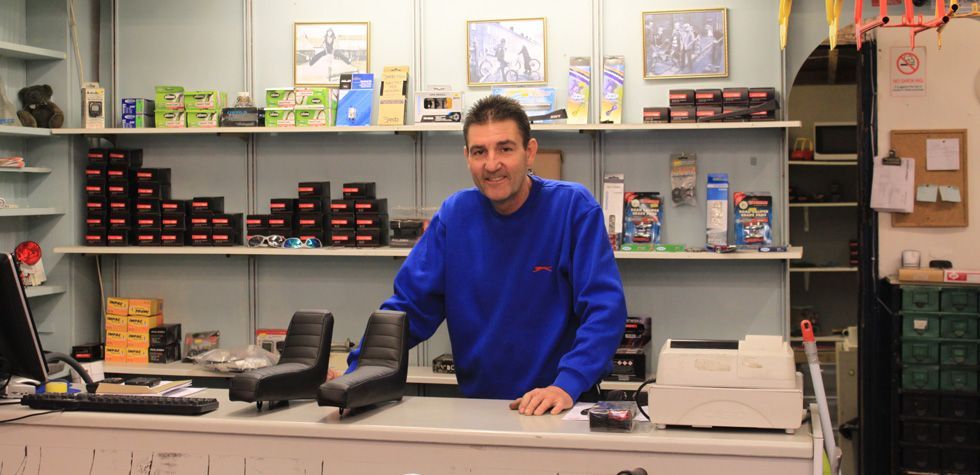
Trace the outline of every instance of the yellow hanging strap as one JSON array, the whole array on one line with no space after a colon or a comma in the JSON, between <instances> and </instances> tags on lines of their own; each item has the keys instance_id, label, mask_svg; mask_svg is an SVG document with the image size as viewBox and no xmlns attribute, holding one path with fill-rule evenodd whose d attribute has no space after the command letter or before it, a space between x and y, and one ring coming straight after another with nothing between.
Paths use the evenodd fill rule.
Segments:
<instances>
[{"instance_id":1,"label":"yellow hanging strap","mask_svg":"<svg viewBox=\"0 0 980 475\"><path fill-rule=\"evenodd\" d=\"M787 41L788 31L788 25L790 14L791 14L792 0L780 0L779 13L778 22L779 20L780 34L780 43L781 49L785 49Z\"/></svg>"}]
</instances>

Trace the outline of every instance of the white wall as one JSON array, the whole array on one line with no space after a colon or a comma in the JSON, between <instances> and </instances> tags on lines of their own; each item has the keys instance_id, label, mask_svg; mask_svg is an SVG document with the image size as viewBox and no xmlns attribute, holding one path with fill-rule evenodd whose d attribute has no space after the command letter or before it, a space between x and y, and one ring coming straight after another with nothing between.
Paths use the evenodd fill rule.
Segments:
<instances>
[{"instance_id":1,"label":"white wall","mask_svg":"<svg viewBox=\"0 0 980 475\"><path fill-rule=\"evenodd\" d=\"M980 220L980 167L976 160L980 147L980 93L976 85L980 80L980 56L977 52L977 45L980 40L980 23L968 20L954 20L943 32L943 49L936 48L935 33L920 34L916 45L926 47L926 97L892 97L889 92L889 68L894 60L890 53L890 47L908 45L907 31L903 29L884 30L879 33L878 93L879 153L885 153L889 148L891 130L926 129L967 129L967 148L969 198L973 205L969 207L969 228L892 228L890 212L879 214L879 273L883 276L895 273L899 267L901 251L907 249L921 250L924 264L931 259L949 259L959 268L980 269L980 252L977 248L977 231Z\"/></svg>"}]
</instances>

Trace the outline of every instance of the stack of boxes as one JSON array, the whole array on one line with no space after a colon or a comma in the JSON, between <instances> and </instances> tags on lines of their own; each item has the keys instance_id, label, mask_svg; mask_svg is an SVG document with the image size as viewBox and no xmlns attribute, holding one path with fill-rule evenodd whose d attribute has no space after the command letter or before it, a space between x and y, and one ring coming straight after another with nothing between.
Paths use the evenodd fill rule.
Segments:
<instances>
[{"instance_id":1,"label":"stack of boxes","mask_svg":"<svg viewBox=\"0 0 980 475\"><path fill-rule=\"evenodd\" d=\"M159 128L216 128L220 125L221 111L226 102L226 93L213 90L185 91L182 86L156 86L155 105L155 126Z\"/></svg>"},{"instance_id":2,"label":"stack of boxes","mask_svg":"<svg viewBox=\"0 0 980 475\"><path fill-rule=\"evenodd\" d=\"M155 86L155 111L154 115L156 128L183 128L187 127L187 123L184 100L184 88L180 86Z\"/></svg>"},{"instance_id":3,"label":"stack of boxes","mask_svg":"<svg viewBox=\"0 0 980 475\"><path fill-rule=\"evenodd\" d=\"M647 358L646 349L651 339L651 317L628 317L625 326L624 334L620 344L613 358L613 371L604 379L619 381L645 381L647 376Z\"/></svg>"},{"instance_id":4,"label":"stack of boxes","mask_svg":"<svg viewBox=\"0 0 980 475\"><path fill-rule=\"evenodd\" d=\"M105 149L89 149L88 156L88 164L85 171L86 215L86 224L85 241L87 245L129 245L133 227L132 216L135 201L136 189L131 178L133 170L140 168L142 164L142 149Z\"/></svg>"},{"instance_id":5,"label":"stack of boxes","mask_svg":"<svg viewBox=\"0 0 980 475\"><path fill-rule=\"evenodd\" d=\"M330 208L332 215L330 219L331 244L335 246L350 247L379 247L387 244L389 231L387 199L376 197L376 186L374 182L363 182L359 183L344 183L343 188L343 198L331 201Z\"/></svg>"},{"instance_id":6,"label":"stack of boxes","mask_svg":"<svg viewBox=\"0 0 980 475\"><path fill-rule=\"evenodd\" d=\"M149 362L150 330L163 324L163 301L159 299L132 299L108 297L106 308L106 342L105 359L107 363L122 363L145 364Z\"/></svg>"},{"instance_id":7,"label":"stack of boxes","mask_svg":"<svg viewBox=\"0 0 980 475\"><path fill-rule=\"evenodd\" d=\"M336 122L337 100L337 92L336 88L316 87L300 87L288 88L270 88L266 90L265 127L320 127L333 126Z\"/></svg>"},{"instance_id":8,"label":"stack of boxes","mask_svg":"<svg viewBox=\"0 0 980 475\"><path fill-rule=\"evenodd\" d=\"M224 197L196 197L189 201L189 217L188 221L189 231L187 235L187 244L193 246L229 246L242 244L242 213L224 213Z\"/></svg>"},{"instance_id":9,"label":"stack of boxes","mask_svg":"<svg viewBox=\"0 0 980 475\"><path fill-rule=\"evenodd\" d=\"M770 87L746 88L745 87L718 89L671 89L668 95L670 107L644 107L643 117L644 123L692 123L709 119L714 116L742 111L775 99L775 89ZM750 117L728 117L724 121L767 121L776 119L775 110L752 113Z\"/></svg>"},{"instance_id":10,"label":"stack of boxes","mask_svg":"<svg viewBox=\"0 0 980 475\"><path fill-rule=\"evenodd\" d=\"M124 98L121 102L122 109L121 122L122 128L153 128L155 124L155 104L153 100L138 98Z\"/></svg>"}]
</instances>

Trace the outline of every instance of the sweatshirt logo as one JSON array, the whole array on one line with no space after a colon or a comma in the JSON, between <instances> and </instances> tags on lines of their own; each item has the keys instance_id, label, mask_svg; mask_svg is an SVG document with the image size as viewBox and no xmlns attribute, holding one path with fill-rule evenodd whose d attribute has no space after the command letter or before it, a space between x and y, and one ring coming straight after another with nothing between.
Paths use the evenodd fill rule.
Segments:
<instances>
[{"instance_id":1,"label":"sweatshirt logo","mask_svg":"<svg viewBox=\"0 0 980 475\"><path fill-rule=\"evenodd\" d=\"M552 272L552 266L535 266L532 272L535 273L542 271Z\"/></svg>"}]
</instances>

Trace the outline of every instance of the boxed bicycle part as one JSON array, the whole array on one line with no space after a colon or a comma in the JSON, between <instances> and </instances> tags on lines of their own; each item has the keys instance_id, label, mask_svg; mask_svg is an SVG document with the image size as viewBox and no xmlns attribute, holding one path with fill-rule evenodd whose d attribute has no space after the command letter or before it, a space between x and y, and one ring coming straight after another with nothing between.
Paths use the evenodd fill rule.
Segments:
<instances>
[{"instance_id":1,"label":"boxed bicycle part","mask_svg":"<svg viewBox=\"0 0 980 475\"><path fill-rule=\"evenodd\" d=\"M378 125L393 126L404 125L408 74L408 66L386 66L382 74L381 92L379 100Z\"/></svg>"},{"instance_id":2,"label":"boxed bicycle part","mask_svg":"<svg viewBox=\"0 0 980 475\"><path fill-rule=\"evenodd\" d=\"M242 229L242 223L243 213L219 213L211 216L210 219L210 225L214 227L227 227L237 231Z\"/></svg>"},{"instance_id":3,"label":"boxed bicycle part","mask_svg":"<svg viewBox=\"0 0 980 475\"><path fill-rule=\"evenodd\" d=\"M209 211L213 213L224 213L224 197L194 197L191 201L191 212L196 212Z\"/></svg>"},{"instance_id":4,"label":"boxed bicycle part","mask_svg":"<svg viewBox=\"0 0 980 475\"><path fill-rule=\"evenodd\" d=\"M801 426L804 414L802 374L795 371L794 354L789 344L783 341L781 336L747 335L743 341L682 340L668 339L660 351L657 370L657 382L648 386L650 420L659 428L674 425L701 427L729 427L771 429L782 429L792 433Z\"/></svg>"},{"instance_id":5,"label":"boxed bicycle part","mask_svg":"<svg viewBox=\"0 0 980 475\"><path fill-rule=\"evenodd\" d=\"M357 247L379 247L387 244L387 240L388 234L387 229L365 228L355 228L355 241Z\"/></svg>"},{"instance_id":6,"label":"boxed bicycle part","mask_svg":"<svg viewBox=\"0 0 980 475\"><path fill-rule=\"evenodd\" d=\"M191 213L189 220L189 225L193 228L200 230L207 229L211 229L211 224L210 219L213 213L207 212L198 212L194 213Z\"/></svg>"},{"instance_id":7,"label":"boxed bicycle part","mask_svg":"<svg viewBox=\"0 0 980 475\"><path fill-rule=\"evenodd\" d=\"M136 215L147 214L161 213L162 199L145 198L143 199L136 199L135 210L134 209ZM122 211L126 211L129 208L123 207Z\"/></svg>"},{"instance_id":8,"label":"boxed bicycle part","mask_svg":"<svg viewBox=\"0 0 980 475\"><path fill-rule=\"evenodd\" d=\"M114 231L133 230L133 216L127 211L111 211L107 219L109 229Z\"/></svg>"},{"instance_id":9,"label":"boxed bicycle part","mask_svg":"<svg viewBox=\"0 0 980 475\"><path fill-rule=\"evenodd\" d=\"M200 111L205 110L215 112L220 111L227 102L227 94L214 90L202 90L198 91L184 91L184 110Z\"/></svg>"},{"instance_id":10,"label":"boxed bicycle part","mask_svg":"<svg viewBox=\"0 0 980 475\"><path fill-rule=\"evenodd\" d=\"M354 200L354 209L356 213L379 213L384 214L388 212L387 199L385 198L370 199L360 198Z\"/></svg>"},{"instance_id":11,"label":"boxed bicycle part","mask_svg":"<svg viewBox=\"0 0 980 475\"><path fill-rule=\"evenodd\" d=\"M692 106L671 106L670 111L670 122L675 123L692 123L696 122L696 107Z\"/></svg>"},{"instance_id":12,"label":"boxed bicycle part","mask_svg":"<svg viewBox=\"0 0 980 475\"><path fill-rule=\"evenodd\" d=\"M111 198L124 198L131 195L130 184L130 180L109 180L105 187L106 194Z\"/></svg>"},{"instance_id":13,"label":"boxed bicycle part","mask_svg":"<svg viewBox=\"0 0 980 475\"><path fill-rule=\"evenodd\" d=\"M308 106L322 106L327 110L336 110L337 104L337 89L324 87L298 87L294 89L295 107ZM282 108L287 106L278 106Z\"/></svg>"},{"instance_id":14,"label":"boxed bicycle part","mask_svg":"<svg viewBox=\"0 0 980 475\"><path fill-rule=\"evenodd\" d=\"M736 245L743 247L757 248L772 245L772 234L773 220L772 197L770 193L742 192L735 192L733 196L733 204Z\"/></svg>"},{"instance_id":15,"label":"boxed bicycle part","mask_svg":"<svg viewBox=\"0 0 980 475\"><path fill-rule=\"evenodd\" d=\"M149 362L148 355L148 347L143 347L127 346L125 354L126 354L126 364L146 364Z\"/></svg>"},{"instance_id":16,"label":"boxed bicycle part","mask_svg":"<svg viewBox=\"0 0 980 475\"><path fill-rule=\"evenodd\" d=\"M104 343L86 343L88 344L75 345L72 347L71 356L79 362L88 362L104 359L104 349L105 347Z\"/></svg>"},{"instance_id":17,"label":"boxed bicycle part","mask_svg":"<svg viewBox=\"0 0 980 475\"><path fill-rule=\"evenodd\" d=\"M330 215L329 222L331 228L348 228L353 229L355 225L355 217L354 213L335 213Z\"/></svg>"},{"instance_id":18,"label":"boxed bicycle part","mask_svg":"<svg viewBox=\"0 0 980 475\"><path fill-rule=\"evenodd\" d=\"M136 196L140 199L148 199L169 200L171 197L171 185L168 183L148 182L139 182L136 186Z\"/></svg>"},{"instance_id":19,"label":"boxed bicycle part","mask_svg":"<svg viewBox=\"0 0 980 475\"><path fill-rule=\"evenodd\" d=\"M155 111L155 104L153 100L140 98L122 98L121 103L122 108L121 115L145 115L152 116Z\"/></svg>"},{"instance_id":20,"label":"boxed bicycle part","mask_svg":"<svg viewBox=\"0 0 980 475\"><path fill-rule=\"evenodd\" d=\"M388 223L388 214L379 213L357 213L355 221L355 229L377 229L382 231L386 236L389 228Z\"/></svg>"},{"instance_id":21,"label":"boxed bicycle part","mask_svg":"<svg viewBox=\"0 0 980 475\"><path fill-rule=\"evenodd\" d=\"M265 96L266 103L265 106L266 112L271 108L276 108L291 109L295 107L297 103L295 89L291 87L282 87L278 88L267 88Z\"/></svg>"},{"instance_id":22,"label":"boxed bicycle part","mask_svg":"<svg viewBox=\"0 0 980 475\"><path fill-rule=\"evenodd\" d=\"M305 212L309 213L311 212L322 213L329 212L330 208L330 201L329 197L321 197L317 198L298 198L295 203L296 212Z\"/></svg>"},{"instance_id":23,"label":"boxed bicycle part","mask_svg":"<svg viewBox=\"0 0 980 475\"><path fill-rule=\"evenodd\" d=\"M207 331L185 334L184 339L184 347L186 352L184 356L184 361L193 362L193 357L219 347L220 339L220 331L214 330L212 331Z\"/></svg>"},{"instance_id":24,"label":"boxed bicycle part","mask_svg":"<svg viewBox=\"0 0 980 475\"><path fill-rule=\"evenodd\" d=\"M444 374L455 374L455 368L453 356L451 353L445 353L433 359L432 366L433 373Z\"/></svg>"},{"instance_id":25,"label":"boxed bicycle part","mask_svg":"<svg viewBox=\"0 0 980 475\"><path fill-rule=\"evenodd\" d=\"M354 228L331 228L331 237L330 241L332 246L349 247L356 247L355 232Z\"/></svg>"},{"instance_id":26,"label":"boxed bicycle part","mask_svg":"<svg viewBox=\"0 0 980 475\"><path fill-rule=\"evenodd\" d=\"M131 149L115 148L108 151L108 165L110 169L115 166L126 167L130 169L137 169L141 167L143 163L143 149ZM113 176L109 176L109 178L113 178ZM121 178L129 178L124 176Z\"/></svg>"},{"instance_id":27,"label":"boxed bicycle part","mask_svg":"<svg viewBox=\"0 0 980 475\"><path fill-rule=\"evenodd\" d=\"M98 166L106 166L108 163L108 157L109 149L101 148L89 148L87 155L89 165Z\"/></svg>"},{"instance_id":28,"label":"boxed bicycle part","mask_svg":"<svg viewBox=\"0 0 980 475\"><path fill-rule=\"evenodd\" d=\"M97 82L85 83L82 88L83 105L82 109L83 115L83 127L87 129L97 129L106 127L105 118L105 89L99 86Z\"/></svg>"},{"instance_id":29,"label":"boxed bicycle part","mask_svg":"<svg viewBox=\"0 0 980 475\"><path fill-rule=\"evenodd\" d=\"M86 230L84 237L85 245L88 246L103 246L107 244L106 237L106 230L103 228L90 228Z\"/></svg>"},{"instance_id":30,"label":"boxed bicycle part","mask_svg":"<svg viewBox=\"0 0 980 475\"><path fill-rule=\"evenodd\" d=\"M648 316L631 316L626 319L623 338L620 343L620 348L643 348L650 342L652 333L652 318Z\"/></svg>"},{"instance_id":31,"label":"boxed bicycle part","mask_svg":"<svg viewBox=\"0 0 980 475\"><path fill-rule=\"evenodd\" d=\"M163 346L150 346L147 351L148 353L148 362L155 364L162 364L180 361L180 343L174 343Z\"/></svg>"},{"instance_id":32,"label":"boxed bicycle part","mask_svg":"<svg viewBox=\"0 0 980 475\"><path fill-rule=\"evenodd\" d=\"M355 211L353 199L333 199L330 205L330 209L332 213L352 213Z\"/></svg>"},{"instance_id":33,"label":"boxed bicycle part","mask_svg":"<svg viewBox=\"0 0 980 475\"><path fill-rule=\"evenodd\" d=\"M571 57L569 60L569 70L568 77L569 79L566 106L568 116L566 124L585 124L588 122L591 86L591 57Z\"/></svg>"},{"instance_id":34,"label":"boxed bicycle part","mask_svg":"<svg viewBox=\"0 0 980 475\"><path fill-rule=\"evenodd\" d=\"M556 93L555 89L550 87L502 87L496 86L491 89L491 94L511 98L518 102L529 117L544 115L549 113L555 111ZM549 120L541 120L540 123L550 123L555 121Z\"/></svg>"},{"instance_id":35,"label":"boxed bicycle part","mask_svg":"<svg viewBox=\"0 0 980 475\"><path fill-rule=\"evenodd\" d=\"M723 102L723 95L721 89L697 89L695 92L695 104L698 106L721 106Z\"/></svg>"},{"instance_id":36,"label":"boxed bicycle part","mask_svg":"<svg viewBox=\"0 0 980 475\"><path fill-rule=\"evenodd\" d=\"M695 115L698 121L708 118L713 117L722 113L722 106L706 105L704 106L700 105L696 107Z\"/></svg>"},{"instance_id":37,"label":"boxed bicycle part","mask_svg":"<svg viewBox=\"0 0 980 475\"><path fill-rule=\"evenodd\" d=\"M622 113L624 106L624 94L625 60L625 56L603 56L603 81L600 114L600 123L605 123L620 124L622 121Z\"/></svg>"},{"instance_id":38,"label":"boxed bicycle part","mask_svg":"<svg viewBox=\"0 0 980 475\"><path fill-rule=\"evenodd\" d=\"M744 87L738 87L734 88L724 88L722 93L723 99L723 105L734 105L745 106L749 105L749 89Z\"/></svg>"},{"instance_id":39,"label":"boxed bicycle part","mask_svg":"<svg viewBox=\"0 0 980 475\"><path fill-rule=\"evenodd\" d=\"M158 110L155 112L154 119L154 124L155 128L187 128L187 123L186 112L183 110Z\"/></svg>"},{"instance_id":40,"label":"boxed bicycle part","mask_svg":"<svg viewBox=\"0 0 980 475\"><path fill-rule=\"evenodd\" d=\"M693 89L672 89L668 91L669 105L673 108L676 106L696 106L696 91Z\"/></svg>"},{"instance_id":41,"label":"boxed bicycle part","mask_svg":"<svg viewBox=\"0 0 980 475\"><path fill-rule=\"evenodd\" d=\"M325 198L329 199L331 195L331 188L329 180L322 182L302 182L298 184L298 198Z\"/></svg>"},{"instance_id":42,"label":"boxed bicycle part","mask_svg":"<svg viewBox=\"0 0 980 475\"><path fill-rule=\"evenodd\" d=\"M299 106L294 109L294 119L296 127L325 127L333 124L332 117L328 117L328 113L323 106Z\"/></svg>"},{"instance_id":43,"label":"boxed bicycle part","mask_svg":"<svg viewBox=\"0 0 980 475\"><path fill-rule=\"evenodd\" d=\"M295 212L297 199L295 198L272 198L270 201L270 212L273 214L291 214Z\"/></svg>"},{"instance_id":44,"label":"boxed bicycle part","mask_svg":"<svg viewBox=\"0 0 980 475\"><path fill-rule=\"evenodd\" d=\"M268 228L282 228L293 229L294 225L294 213L273 213L268 220ZM283 235L288 237L289 232ZM277 234L276 232L271 234Z\"/></svg>"},{"instance_id":45,"label":"boxed bicycle part","mask_svg":"<svg viewBox=\"0 0 980 475\"><path fill-rule=\"evenodd\" d=\"M311 231L316 230L322 231L324 227L324 215L322 212L316 213L301 213L296 213L296 228L298 229Z\"/></svg>"},{"instance_id":46,"label":"boxed bicycle part","mask_svg":"<svg viewBox=\"0 0 980 475\"><path fill-rule=\"evenodd\" d=\"M134 176L136 183L145 182L154 182L170 184L171 182L171 168L143 168L135 170Z\"/></svg>"},{"instance_id":47,"label":"boxed bicycle part","mask_svg":"<svg viewBox=\"0 0 980 475\"><path fill-rule=\"evenodd\" d=\"M156 346L163 346L180 343L181 337L181 324L177 323L172 323L168 324L162 324L149 329L149 344L151 347Z\"/></svg>"},{"instance_id":48,"label":"boxed bicycle part","mask_svg":"<svg viewBox=\"0 0 980 475\"><path fill-rule=\"evenodd\" d=\"M254 127L259 126L259 109L255 107L229 107L222 109L220 121L221 127Z\"/></svg>"},{"instance_id":49,"label":"boxed bicycle part","mask_svg":"<svg viewBox=\"0 0 980 475\"><path fill-rule=\"evenodd\" d=\"M187 128L215 128L219 126L220 118L220 112L214 110L192 109L188 109L185 111L187 119Z\"/></svg>"},{"instance_id":50,"label":"boxed bicycle part","mask_svg":"<svg viewBox=\"0 0 980 475\"><path fill-rule=\"evenodd\" d=\"M184 246L185 242L186 234L185 230L171 230L165 229L161 231L161 245L166 246Z\"/></svg>"},{"instance_id":51,"label":"boxed bicycle part","mask_svg":"<svg viewBox=\"0 0 980 475\"><path fill-rule=\"evenodd\" d=\"M241 245L242 243L240 232L238 230L228 227L213 227L211 234L211 241L213 246L222 246Z\"/></svg>"},{"instance_id":52,"label":"boxed bicycle part","mask_svg":"<svg viewBox=\"0 0 980 475\"><path fill-rule=\"evenodd\" d=\"M676 206L696 205L696 186L697 176L696 155L692 153L675 153L671 155L671 193L672 201Z\"/></svg>"},{"instance_id":53,"label":"boxed bicycle part","mask_svg":"<svg viewBox=\"0 0 980 475\"><path fill-rule=\"evenodd\" d=\"M603 379L613 381L645 381L647 376L646 365L647 355L644 348L617 348L613 357L612 372Z\"/></svg>"},{"instance_id":54,"label":"boxed bicycle part","mask_svg":"<svg viewBox=\"0 0 980 475\"><path fill-rule=\"evenodd\" d=\"M189 245L194 246L212 246L211 237L212 230L209 228L192 227L190 231L187 234L187 240Z\"/></svg>"},{"instance_id":55,"label":"boxed bicycle part","mask_svg":"<svg viewBox=\"0 0 980 475\"><path fill-rule=\"evenodd\" d=\"M374 75L370 73L358 73L354 74L341 74L338 96L338 109L336 121L336 126L366 126L371 124L371 118L374 88Z\"/></svg>"},{"instance_id":56,"label":"boxed bicycle part","mask_svg":"<svg viewBox=\"0 0 980 475\"><path fill-rule=\"evenodd\" d=\"M147 229L143 230L138 230L134 233L135 245L140 246L157 246L161 245L160 235L161 231L158 229L153 230L151 229Z\"/></svg>"},{"instance_id":57,"label":"boxed bicycle part","mask_svg":"<svg viewBox=\"0 0 980 475\"><path fill-rule=\"evenodd\" d=\"M390 227L393 233L389 244L392 247L407 248L413 247L422 236L424 225L423 219L394 219L390 221Z\"/></svg>"},{"instance_id":58,"label":"boxed bicycle part","mask_svg":"<svg viewBox=\"0 0 980 475\"><path fill-rule=\"evenodd\" d=\"M281 329L261 328L255 330L255 345L278 356L279 356L284 347L287 333L287 329Z\"/></svg>"},{"instance_id":59,"label":"boxed bicycle part","mask_svg":"<svg viewBox=\"0 0 980 475\"><path fill-rule=\"evenodd\" d=\"M707 178L706 195L706 221L706 245L728 245L727 217L729 186L728 174L709 174Z\"/></svg>"},{"instance_id":60,"label":"boxed bicycle part","mask_svg":"<svg viewBox=\"0 0 980 475\"><path fill-rule=\"evenodd\" d=\"M356 183L344 183L342 189L343 195L343 199L347 200L354 199L371 199L376 198L376 186L375 182L358 182Z\"/></svg>"},{"instance_id":61,"label":"boxed bicycle part","mask_svg":"<svg viewBox=\"0 0 980 475\"><path fill-rule=\"evenodd\" d=\"M155 86L155 96L154 100L155 106L155 112L158 113L162 110L184 110L184 88L180 86Z\"/></svg>"},{"instance_id":62,"label":"boxed bicycle part","mask_svg":"<svg viewBox=\"0 0 980 475\"><path fill-rule=\"evenodd\" d=\"M590 431L605 432L632 432L635 426L635 419L637 411L637 403L633 401L601 401L588 409Z\"/></svg>"},{"instance_id":63,"label":"boxed bicycle part","mask_svg":"<svg viewBox=\"0 0 980 475\"><path fill-rule=\"evenodd\" d=\"M761 104L776 99L776 95L775 88L771 87L757 87L748 89L749 104L754 105Z\"/></svg>"},{"instance_id":64,"label":"boxed bicycle part","mask_svg":"<svg viewBox=\"0 0 980 475\"><path fill-rule=\"evenodd\" d=\"M164 309L164 300L156 298L131 298L129 301L129 318L127 327L128 331L148 331L149 329L162 323L162 313Z\"/></svg>"},{"instance_id":65,"label":"boxed bicycle part","mask_svg":"<svg viewBox=\"0 0 980 475\"><path fill-rule=\"evenodd\" d=\"M652 245L660 243L663 214L663 201L659 192L625 192L624 197L625 202L623 214L623 234L621 247L622 251L652 251Z\"/></svg>"},{"instance_id":66,"label":"boxed bicycle part","mask_svg":"<svg viewBox=\"0 0 980 475\"><path fill-rule=\"evenodd\" d=\"M457 123L461 122L462 118L462 93L453 91L422 91L415 93L415 115L414 119L415 123L436 123L440 122Z\"/></svg>"},{"instance_id":67,"label":"boxed bicycle part","mask_svg":"<svg viewBox=\"0 0 980 475\"><path fill-rule=\"evenodd\" d=\"M157 213L147 213L149 214L138 215L135 219L135 228L139 230L162 230L162 223L161 214Z\"/></svg>"},{"instance_id":68,"label":"boxed bicycle part","mask_svg":"<svg viewBox=\"0 0 980 475\"><path fill-rule=\"evenodd\" d=\"M666 107L645 107L643 110L643 123L670 123L670 108Z\"/></svg>"},{"instance_id":69,"label":"boxed bicycle part","mask_svg":"<svg viewBox=\"0 0 980 475\"><path fill-rule=\"evenodd\" d=\"M130 242L129 239L129 231L119 231L111 230L107 232L106 237L106 241L107 245L112 246L128 246Z\"/></svg>"},{"instance_id":70,"label":"boxed bicycle part","mask_svg":"<svg viewBox=\"0 0 980 475\"><path fill-rule=\"evenodd\" d=\"M121 128L155 128L155 115L131 114L123 114L121 117Z\"/></svg>"},{"instance_id":71,"label":"boxed bicycle part","mask_svg":"<svg viewBox=\"0 0 980 475\"><path fill-rule=\"evenodd\" d=\"M623 229L623 223L622 214L624 210L624 190L625 174L606 174L603 179L603 198L602 203L603 209L603 213L611 246L614 250L618 250Z\"/></svg>"},{"instance_id":72,"label":"boxed bicycle part","mask_svg":"<svg viewBox=\"0 0 980 475\"><path fill-rule=\"evenodd\" d=\"M286 128L295 126L295 111L291 108L268 107L264 109L265 127L272 128Z\"/></svg>"}]
</instances>

